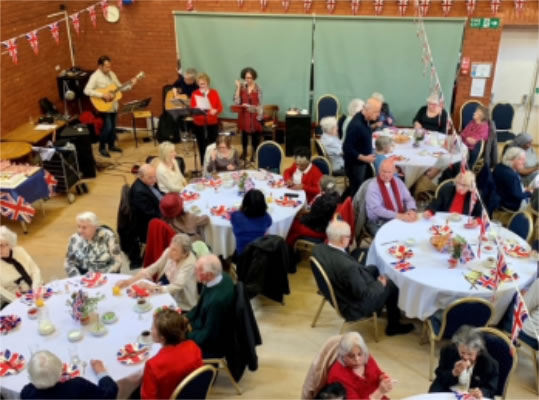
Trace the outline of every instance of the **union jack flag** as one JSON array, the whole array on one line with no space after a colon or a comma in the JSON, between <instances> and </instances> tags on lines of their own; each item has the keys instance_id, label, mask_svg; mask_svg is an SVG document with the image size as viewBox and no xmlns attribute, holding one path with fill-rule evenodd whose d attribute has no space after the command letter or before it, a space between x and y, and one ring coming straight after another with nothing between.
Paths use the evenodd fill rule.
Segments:
<instances>
[{"instance_id":1,"label":"union jack flag","mask_svg":"<svg viewBox=\"0 0 539 400\"><path fill-rule=\"evenodd\" d=\"M469 261L474 260L475 256L471 247L469 243L467 243L462 250L459 262L460 261L461 264L465 264Z\"/></svg>"},{"instance_id":2,"label":"union jack flag","mask_svg":"<svg viewBox=\"0 0 539 400\"><path fill-rule=\"evenodd\" d=\"M505 257L502 251L499 251L498 254L497 259L497 263L495 273L495 279L498 285L501 281L502 282L511 278L511 277L508 273L507 262L506 264Z\"/></svg>"},{"instance_id":3,"label":"union jack flag","mask_svg":"<svg viewBox=\"0 0 539 400\"><path fill-rule=\"evenodd\" d=\"M523 300L519 292L517 292L517 296L516 303L514 308L513 323L511 333L511 339L514 343L518 337L520 332L522 329L523 323L529 316L527 311Z\"/></svg>"},{"instance_id":4,"label":"union jack flag","mask_svg":"<svg viewBox=\"0 0 539 400\"><path fill-rule=\"evenodd\" d=\"M123 0L117 0L118 8L122 9L123 5Z\"/></svg>"},{"instance_id":5,"label":"union jack flag","mask_svg":"<svg viewBox=\"0 0 539 400\"><path fill-rule=\"evenodd\" d=\"M451 10L453 4L453 0L442 0L442 5L443 15L447 17L449 14Z\"/></svg>"},{"instance_id":6,"label":"union jack flag","mask_svg":"<svg viewBox=\"0 0 539 400\"><path fill-rule=\"evenodd\" d=\"M398 6L399 12L401 16L405 15L407 10L408 4L408 0L398 0Z\"/></svg>"},{"instance_id":7,"label":"union jack flag","mask_svg":"<svg viewBox=\"0 0 539 400\"><path fill-rule=\"evenodd\" d=\"M290 4L290 0L282 0L281 3L282 6L285 12L287 12L289 8Z\"/></svg>"},{"instance_id":8,"label":"union jack flag","mask_svg":"<svg viewBox=\"0 0 539 400\"><path fill-rule=\"evenodd\" d=\"M419 15L423 17L427 15L430 4L430 0L419 0Z\"/></svg>"},{"instance_id":9,"label":"union jack flag","mask_svg":"<svg viewBox=\"0 0 539 400\"><path fill-rule=\"evenodd\" d=\"M326 0L326 7L329 12L332 13L335 11L336 4L336 0Z\"/></svg>"},{"instance_id":10,"label":"union jack flag","mask_svg":"<svg viewBox=\"0 0 539 400\"><path fill-rule=\"evenodd\" d=\"M383 6L384 0L374 0L374 9L376 14L379 15L381 14L383 10Z\"/></svg>"},{"instance_id":11,"label":"union jack flag","mask_svg":"<svg viewBox=\"0 0 539 400\"><path fill-rule=\"evenodd\" d=\"M351 0L351 8L353 15L357 15L358 11L359 11L360 1L361 0Z\"/></svg>"},{"instance_id":12,"label":"union jack flag","mask_svg":"<svg viewBox=\"0 0 539 400\"><path fill-rule=\"evenodd\" d=\"M193 0L188 0L186 6L187 11L193 11L194 9L194 5Z\"/></svg>"},{"instance_id":13,"label":"union jack flag","mask_svg":"<svg viewBox=\"0 0 539 400\"><path fill-rule=\"evenodd\" d=\"M525 2L525 0L514 0L515 7L515 11L516 9L517 13L519 13L523 10Z\"/></svg>"},{"instance_id":14,"label":"union jack flag","mask_svg":"<svg viewBox=\"0 0 539 400\"><path fill-rule=\"evenodd\" d=\"M77 12L72 15L70 15L70 19L71 19L75 30L78 36L80 29L80 25L79 12Z\"/></svg>"},{"instance_id":15,"label":"union jack flag","mask_svg":"<svg viewBox=\"0 0 539 400\"><path fill-rule=\"evenodd\" d=\"M95 5L93 5L87 8L90 17L93 27L96 28L97 26L97 21L96 14Z\"/></svg>"},{"instance_id":16,"label":"union jack flag","mask_svg":"<svg viewBox=\"0 0 539 400\"><path fill-rule=\"evenodd\" d=\"M13 38L3 42L2 43L7 49L12 60L14 64L18 64L18 53L17 49L16 38Z\"/></svg>"},{"instance_id":17,"label":"union jack flag","mask_svg":"<svg viewBox=\"0 0 539 400\"><path fill-rule=\"evenodd\" d=\"M55 193L55 188L58 183L58 182L54 176L46 170L44 170L44 179L48 187L49 192L49 196L53 196Z\"/></svg>"},{"instance_id":18,"label":"union jack flag","mask_svg":"<svg viewBox=\"0 0 539 400\"><path fill-rule=\"evenodd\" d=\"M104 1L100 1L100 5L102 9L102 11L104 18L107 18L108 12L108 1L106 0L102 0Z\"/></svg>"},{"instance_id":19,"label":"union jack flag","mask_svg":"<svg viewBox=\"0 0 539 400\"><path fill-rule=\"evenodd\" d=\"M0 353L0 376L6 376L16 374L22 370L25 365L25 361L23 355L15 352L13 353L7 349Z\"/></svg>"},{"instance_id":20,"label":"union jack flag","mask_svg":"<svg viewBox=\"0 0 539 400\"><path fill-rule=\"evenodd\" d=\"M307 13L311 11L312 4L312 0L305 0L303 1L304 7L304 11Z\"/></svg>"},{"instance_id":21,"label":"union jack flag","mask_svg":"<svg viewBox=\"0 0 539 400\"><path fill-rule=\"evenodd\" d=\"M454 392L456 399L457 400L475 400L475 397L469 394L468 392L454 391Z\"/></svg>"},{"instance_id":22,"label":"union jack flag","mask_svg":"<svg viewBox=\"0 0 539 400\"><path fill-rule=\"evenodd\" d=\"M498 12L501 5L501 0L491 0L491 9L494 16L496 16Z\"/></svg>"},{"instance_id":23,"label":"union jack flag","mask_svg":"<svg viewBox=\"0 0 539 400\"><path fill-rule=\"evenodd\" d=\"M268 4L268 0L260 0L260 5L262 10L265 10Z\"/></svg>"},{"instance_id":24,"label":"union jack flag","mask_svg":"<svg viewBox=\"0 0 539 400\"><path fill-rule=\"evenodd\" d=\"M12 220L19 221L23 221L27 223L30 223L36 211L30 204L26 202L22 196L17 196L15 199L9 192L0 192L0 215L7 217Z\"/></svg>"},{"instance_id":25,"label":"union jack flag","mask_svg":"<svg viewBox=\"0 0 539 400\"><path fill-rule=\"evenodd\" d=\"M480 232L478 244L478 259L481 255L481 250L482 242L490 225L489 221L488 216L485 210L483 208L482 215L480 222Z\"/></svg>"},{"instance_id":26,"label":"union jack flag","mask_svg":"<svg viewBox=\"0 0 539 400\"><path fill-rule=\"evenodd\" d=\"M468 15L469 16L471 16L473 13L475 9L476 4L476 0L466 0L466 7Z\"/></svg>"},{"instance_id":27,"label":"union jack flag","mask_svg":"<svg viewBox=\"0 0 539 400\"><path fill-rule=\"evenodd\" d=\"M30 44L35 54L38 55L39 51L38 44L37 30L33 30L33 31L26 33L26 37Z\"/></svg>"},{"instance_id":28,"label":"union jack flag","mask_svg":"<svg viewBox=\"0 0 539 400\"><path fill-rule=\"evenodd\" d=\"M482 275L477 281L476 283L486 288L487 289L493 290L497 288L497 283L495 279L486 275Z\"/></svg>"},{"instance_id":29,"label":"union jack flag","mask_svg":"<svg viewBox=\"0 0 539 400\"><path fill-rule=\"evenodd\" d=\"M394 265L394 269L400 272L405 272L416 268L409 262L404 260L400 260L396 262L392 262L391 264Z\"/></svg>"},{"instance_id":30,"label":"union jack flag","mask_svg":"<svg viewBox=\"0 0 539 400\"><path fill-rule=\"evenodd\" d=\"M59 27L58 22L54 22L54 23L48 25L49 28L53 37L57 44L59 44Z\"/></svg>"},{"instance_id":31,"label":"union jack flag","mask_svg":"<svg viewBox=\"0 0 539 400\"><path fill-rule=\"evenodd\" d=\"M145 360L149 355L149 348L145 345L137 343L134 343L126 345L121 349L117 352L117 359L123 364L136 364L140 362Z\"/></svg>"},{"instance_id":32,"label":"union jack flag","mask_svg":"<svg viewBox=\"0 0 539 400\"><path fill-rule=\"evenodd\" d=\"M244 0L237 0L238 7L241 8L243 6L244 2Z\"/></svg>"},{"instance_id":33,"label":"union jack flag","mask_svg":"<svg viewBox=\"0 0 539 400\"><path fill-rule=\"evenodd\" d=\"M62 371L62 375L60 379L60 382L65 382L76 377L80 377L81 375L81 371L78 365L74 363L64 363L63 366Z\"/></svg>"}]
</instances>

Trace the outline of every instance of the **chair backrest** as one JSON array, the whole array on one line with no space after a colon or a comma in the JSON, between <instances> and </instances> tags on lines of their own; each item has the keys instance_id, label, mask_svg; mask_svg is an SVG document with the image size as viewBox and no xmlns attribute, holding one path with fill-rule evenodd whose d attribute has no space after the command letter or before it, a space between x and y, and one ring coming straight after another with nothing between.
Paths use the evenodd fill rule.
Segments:
<instances>
[{"instance_id":1,"label":"chair backrest","mask_svg":"<svg viewBox=\"0 0 539 400\"><path fill-rule=\"evenodd\" d=\"M354 235L356 239L361 232L366 222L367 217L366 210L366 193L369 185L374 178L369 178L363 182L357 191L353 198L353 204L354 210L356 217L356 223Z\"/></svg>"},{"instance_id":2,"label":"chair backrest","mask_svg":"<svg viewBox=\"0 0 539 400\"><path fill-rule=\"evenodd\" d=\"M265 119L270 119L277 123L278 120L278 116L279 106L273 104L263 105L263 115Z\"/></svg>"},{"instance_id":3,"label":"chair backrest","mask_svg":"<svg viewBox=\"0 0 539 400\"><path fill-rule=\"evenodd\" d=\"M500 396L504 399L511 376L518 363L518 355L514 346L504 333L494 328L483 327L478 330L482 333L484 339L487 352L498 362L498 386L495 395Z\"/></svg>"},{"instance_id":4,"label":"chair backrest","mask_svg":"<svg viewBox=\"0 0 539 400\"><path fill-rule=\"evenodd\" d=\"M437 186L437 187L435 191L435 198L437 198L440 191L442 187L443 187L448 184L453 184L455 183L455 179L448 179L443 181Z\"/></svg>"},{"instance_id":5,"label":"chair backrest","mask_svg":"<svg viewBox=\"0 0 539 400\"><path fill-rule=\"evenodd\" d=\"M496 103L492 110L492 118L495 122L497 131L510 131L512 127L512 124L514 116L514 110L513 106L509 103Z\"/></svg>"},{"instance_id":6,"label":"chair backrest","mask_svg":"<svg viewBox=\"0 0 539 400\"><path fill-rule=\"evenodd\" d=\"M341 138L342 139L344 135L343 129L344 121L345 121L347 116L344 114L343 114L339 116L338 121L338 132L339 138Z\"/></svg>"},{"instance_id":7,"label":"chair backrest","mask_svg":"<svg viewBox=\"0 0 539 400\"><path fill-rule=\"evenodd\" d=\"M210 162L212 152L216 149L216 143L210 143L206 148L203 161L203 176L206 176L209 172L207 168Z\"/></svg>"},{"instance_id":8,"label":"chair backrest","mask_svg":"<svg viewBox=\"0 0 539 400\"><path fill-rule=\"evenodd\" d=\"M473 99L462 104L461 108L460 109L460 127L459 131L463 131L461 130L473 119L473 115L478 105L482 105L482 103Z\"/></svg>"},{"instance_id":9,"label":"chair backrest","mask_svg":"<svg viewBox=\"0 0 539 400\"><path fill-rule=\"evenodd\" d=\"M326 149L324 145L320 139L314 139L315 148L318 155L326 158L329 159Z\"/></svg>"},{"instance_id":10,"label":"chair backrest","mask_svg":"<svg viewBox=\"0 0 539 400\"><path fill-rule=\"evenodd\" d=\"M319 123L321 119L325 117L332 116L337 118L339 114L340 106L339 101L336 96L329 94L325 94L320 97L317 102L316 113L317 113L316 120Z\"/></svg>"},{"instance_id":11,"label":"chair backrest","mask_svg":"<svg viewBox=\"0 0 539 400\"><path fill-rule=\"evenodd\" d=\"M216 373L216 368L210 365L205 365L200 367L191 373L180 382L174 391L169 400L182 399L206 399L208 393L214 381Z\"/></svg>"},{"instance_id":12,"label":"chair backrest","mask_svg":"<svg viewBox=\"0 0 539 400\"><path fill-rule=\"evenodd\" d=\"M312 271L318 288L322 294L322 295L333 307L338 315L343 318L338 306L333 288L331 282L328 277L323 268L317 259L313 256L310 257L311 267Z\"/></svg>"},{"instance_id":13,"label":"chair backrest","mask_svg":"<svg viewBox=\"0 0 539 400\"><path fill-rule=\"evenodd\" d=\"M282 149L280 145L273 141L265 141L257 147L256 152L256 164L258 169L266 169L272 172L276 173L281 174L282 163L284 158L284 154Z\"/></svg>"},{"instance_id":14,"label":"chair backrest","mask_svg":"<svg viewBox=\"0 0 539 400\"><path fill-rule=\"evenodd\" d=\"M473 150L470 152L469 161L469 166L470 170L476 173L478 172L484 163L483 156L485 148L485 140L480 140L475 146Z\"/></svg>"},{"instance_id":15,"label":"chair backrest","mask_svg":"<svg viewBox=\"0 0 539 400\"><path fill-rule=\"evenodd\" d=\"M467 297L455 301L448 306L444 311L442 317L442 321L439 333L439 338L451 338L460 327L464 325L469 325L475 327L482 327L487 325L494 313L494 309L492 303L484 299L471 297Z\"/></svg>"},{"instance_id":16,"label":"chair backrest","mask_svg":"<svg viewBox=\"0 0 539 400\"><path fill-rule=\"evenodd\" d=\"M520 236L523 240L530 241L533 231L533 219L531 215L526 211L519 211L512 216L509 221L507 228L511 231Z\"/></svg>"},{"instance_id":17,"label":"chair backrest","mask_svg":"<svg viewBox=\"0 0 539 400\"><path fill-rule=\"evenodd\" d=\"M330 162L329 161L326 157L320 156L314 156L316 157L312 157L311 161L313 165L314 165L325 175L332 175L332 171Z\"/></svg>"}]
</instances>

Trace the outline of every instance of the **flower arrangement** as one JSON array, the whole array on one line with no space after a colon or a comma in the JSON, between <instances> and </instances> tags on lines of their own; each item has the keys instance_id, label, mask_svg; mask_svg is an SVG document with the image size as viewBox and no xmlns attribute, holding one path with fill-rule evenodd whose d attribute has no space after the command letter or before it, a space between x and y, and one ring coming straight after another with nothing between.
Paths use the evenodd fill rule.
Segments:
<instances>
[{"instance_id":1,"label":"flower arrangement","mask_svg":"<svg viewBox=\"0 0 539 400\"><path fill-rule=\"evenodd\" d=\"M74 319L78 321L82 321L88 318L92 312L96 311L98 302L102 300L104 297L103 295L94 297L90 297L85 291L80 290L71 294L71 299L67 301L67 305L71 308L71 314Z\"/></svg>"},{"instance_id":2,"label":"flower arrangement","mask_svg":"<svg viewBox=\"0 0 539 400\"><path fill-rule=\"evenodd\" d=\"M463 250L466 245L466 241L462 236L458 235L456 235L452 240L452 246L451 255L453 259L460 259Z\"/></svg>"},{"instance_id":3,"label":"flower arrangement","mask_svg":"<svg viewBox=\"0 0 539 400\"><path fill-rule=\"evenodd\" d=\"M252 179L249 176L247 172L243 172L239 177L238 183L239 193L243 194L250 190L254 188L254 183Z\"/></svg>"},{"instance_id":4,"label":"flower arrangement","mask_svg":"<svg viewBox=\"0 0 539 400\"><path fill-rule=\"evenodd\" d=\"M413 138L414 136L414 145L415 147L419 147L421 141L423 141L425 137L425 131L422 129L416 129L415 128Z\"/></svg>"}]
</instances>

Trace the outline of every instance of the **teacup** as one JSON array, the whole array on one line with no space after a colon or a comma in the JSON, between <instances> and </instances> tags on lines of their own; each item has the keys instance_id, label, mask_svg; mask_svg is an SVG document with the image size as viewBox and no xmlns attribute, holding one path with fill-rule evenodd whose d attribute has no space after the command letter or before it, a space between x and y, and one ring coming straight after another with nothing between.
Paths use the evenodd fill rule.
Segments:
<instances>
[{"instance_id":1,"label":"teacup","mask_svg":"<svg viewBox=\"0 0 539 400\"><path fill-rule=\"evenodd\" d=\"M141 332L138 339L141 344L148 344L152 343L151 331L145 330Z\"/></svg>"}]
</instances>

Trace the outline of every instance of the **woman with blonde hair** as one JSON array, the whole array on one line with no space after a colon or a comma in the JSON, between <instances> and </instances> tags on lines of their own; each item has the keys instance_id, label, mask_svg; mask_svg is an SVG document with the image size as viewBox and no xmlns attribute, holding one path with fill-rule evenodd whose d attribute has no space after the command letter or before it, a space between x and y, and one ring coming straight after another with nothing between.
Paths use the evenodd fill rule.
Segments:
<instances>
[{"instance_id":1,"label":"woman with blonde hair","mask_svg":"<svg viewBox=\"0 0 539 400\"><path fill-rule=\"evenodd\" d=\"M240 163L238 152L231 146L231 137L224 135L219 135L216 141L216 149L212 151L210 160L206 169L210 172L233 171L239 169Z\"/></svg>"},{"instance_id":2,"label":"woman with blonde hair","mask_svg":"<svg viewBox=\"0 0 539 400\"><path fill-rule=\"evenodd\" d=\"M440 103L438 95L434 94L428 97L426 106L422 106L418 111L413 121L415 129L425 129L431 131L446 133L447 129L447 113Z\"/></svg>"},{"instance_id":3,"label":"woman with blonde hair","mask_svg":"<svg viewBox=\"0 0 539 400\"><path fill-rule=\"evenodd\" d=\"M164 193L180 193L187 184L185 177L182 174L176 159L175 145L170 142L166 141L159 144L159 162L156 168L157 183L160 191Z\"/></svg>"}]
</instances>

